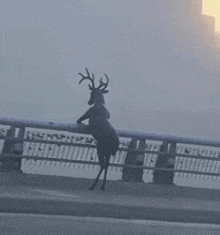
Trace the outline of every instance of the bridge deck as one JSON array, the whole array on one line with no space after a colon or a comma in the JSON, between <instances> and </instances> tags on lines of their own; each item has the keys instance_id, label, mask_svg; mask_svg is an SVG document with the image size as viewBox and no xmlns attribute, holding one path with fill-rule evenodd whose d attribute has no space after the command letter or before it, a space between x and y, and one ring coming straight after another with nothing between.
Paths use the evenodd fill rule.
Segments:
<instances>
[{"instance_id":1,"label":"bridge deck","mask_svg":"<svg viewBox=\"0 0 220 235\"><path fill-rule=\"evenodd\" d=\"M119 181L108 181L106 191L102 191L98 188L92 192L87 189L93 180L86 179L50 176L34 175L14 173L0 173L0 212L13 212L32 213L55 214L104 217L132 219L148 219L189 222L220 223L220 206L219 202L220 194L220 190L202 189L191 188L176 186L168 186L140 183L131 183Z\"/></svg>"}]
</instances>

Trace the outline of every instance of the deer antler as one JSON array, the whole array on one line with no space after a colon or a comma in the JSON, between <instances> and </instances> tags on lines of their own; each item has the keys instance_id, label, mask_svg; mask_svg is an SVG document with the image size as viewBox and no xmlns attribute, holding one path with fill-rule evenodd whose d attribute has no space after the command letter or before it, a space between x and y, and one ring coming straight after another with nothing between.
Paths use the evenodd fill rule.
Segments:
<instances>
[{"instance_id":1,"label":"deer antler","mask_svg":"<svg viewBox=\"0 0 220 235\"><path fill-rule=\"evenodd\" d=\"M95 88L94 81L94 74L92 74L92 79L87 68L85 68L87 73L87 76L85 76L81 73L78 74L82 76L82 78L79 82L80 85L82 81L87 79L91 81L92 82L92 86L89 85L90 89Z\"/></svg>"},{"instance_id":2,"label":"deer antler","mask_svg":"<svg viewBox=\"0 0 220 235\"><path fill-rule=\"evenodd\" d=\"M107 80L107 81L105 84L102 80L102 78L101 76L99 83L100 81L100 85L98 87L99 89L102 88L101 90L105 90L107 88L109 81L109 80L108 76L104 73L105 76Z\"/></svg>"}]
</instances>

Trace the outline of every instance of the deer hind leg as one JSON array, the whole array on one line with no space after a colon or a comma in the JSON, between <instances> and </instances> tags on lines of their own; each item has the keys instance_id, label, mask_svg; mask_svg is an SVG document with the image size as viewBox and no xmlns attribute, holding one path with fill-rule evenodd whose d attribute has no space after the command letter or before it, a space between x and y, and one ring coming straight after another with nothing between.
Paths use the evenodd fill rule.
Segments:
<instances>
[{"instance_id":1,"label":"deer hind leg","mask_svg":"<svg viewBox=\"0 0 220 235\"><path fill-rule=\"evenodd\" d=\"M99 178L101 174L104 169L105 168L101 167L99 172L95 180L92 185L91 185L89 189L92 190L95 188L98 182Z\"/></svg>"},{"instance_id":2,"label":"deer hind leg","mask_svg":"<svg viewBox=\"0 0 220 235\"><path fill-rule=\"evenodd\" d=\"M105 169L104 156L98 156L99 158L100 170L95 180L92 185L91 185L89 189L92 190L96 187L97 184L101 174L104 169Z\"/></svg>"},{"instance_id":3,"label":"deer hind leg","mask_svg":"<svg viewBox=\"0 0 220 235\"><path fill-rule=\"evenodd\" d=\"M107 175L108 168L109 166L109 162L110 156L107 156L105 159L105 164L104 168L105 172L104 170L104 176L103 183L100 189L103 190L105 190Z\"/></svg>"}]
</instances>

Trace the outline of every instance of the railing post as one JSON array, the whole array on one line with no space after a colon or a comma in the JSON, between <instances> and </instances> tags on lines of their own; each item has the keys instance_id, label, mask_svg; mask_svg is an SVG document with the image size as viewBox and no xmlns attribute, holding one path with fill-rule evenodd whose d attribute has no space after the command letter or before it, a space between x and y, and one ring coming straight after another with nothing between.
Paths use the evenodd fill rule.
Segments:
<instances>
[{"instance_id":1,"label":"railing post","mask_svg":"<svg viewBox=\"0 0 220 235\"><path fill-rule=\"evenodd\" d=\"M164 168L166 166L167 160L167 154L164 154L168 152L168 144L167 142L163 142L161 146L160 145L160 150L159 150L161 154L159 154L156 162L155 167L159 167ZM153 183L159 184L163 184L165 180L166 176L166 172L158 170L155 170L153 174Z\"/></svg>"},{"instance_id":2,"label":"railing post","mask_svg":"<svg viewBox=\"0 0 220 235\"><path fill-rule=\"evenodd\" d=\"M125 160L125 164L134 165L135 165L136 159L136 154L135 152L137 144L137 139L132 139L129 144L128 147L128 151ZM122 180L126 181L131 182L135 181L136 169L132 168L124 167L122 173Z\"/></svg>"},{"instance_id":3,"label":"railing post","mask_svg":"<svg viewBox=\"0 0 220 235\"><path fill-rule=\"evenodd\" d=\"M4 145L2 150L2 154L12 154L13 152L14 146L14 142L11 140L9 140L5 139ZM11 171L12 165L12 159L8 157L3 156L2 161L3 159L1 166L1 170L4 171ZM10 129L7 130L6 138L11 138L15 137L15 127L13 126L11 126Z\"/></svg>"},{"instance_id":4,"label":"railing post","mask_svg":"<svg viewBox=\"0 0 220 235\"><path fill-rule=\"evenodd\" d=\"M136 161L136 165L141 166L145 165L144 164L144 159L145 153L139 153L138 155L137 153ZM136 169L136 182L143 182L143 169ZM138 150L140 151L144 151L145 149L145 144L146 140L145 139L141 139L139 145Z\"/></svg>"},{"instance_id":5,"label":"railing post","mask_svg":"<svg viewBox=\"0 0 220 235\"><path fill-rule=\"evenodd\" d=\"M175 159L176 147L176 143L174 142L172 143L170 143L169 154L166 167L174 170L175 164ZM167 174L167 183L170 184L174 184L174 171L168 171Z\"/></svg>"},{"instance_id":6,"label":"railing post","mask_svg":"<svg viewBox=\"0 0 220 235\"><path fill-rule=\"evenodd\" d=\"M14 151L12 152L16 155L20 155L20 157L23 153L23 141L19 142L16 142L14 146ZM21 170L21 166L22 158L15 158L13 161L13 170L15 171L22 172ZM25 127L21 127L23 128L19 128L18 134L17 138L20 139L24 139L25 131Z\"/></svg>"},{"instance_id":7,"label":"railing post","mask_svg":"<svg viewBox=\"0 0 220 235\"><path fill-rule=\"evenodd\" d=\"M21 158L5 157L3 157L3 160L1 166L1 170L4 171L16 171L21 172ZM6 139L3 148L2 153L5 154L10 154L21 155L23 151L23 144L22 142L18 142L16 143L12 140L8 140ZM8 129L6 136L6 138L13 138L15 137L15 130L16 130L15 126L11 126L10 129ZM24 128L20 128L18 134L18 138L23 138L24 134Z\"/></svg>"},{"instance_id":8,"label":"railing post","mask_svg":"<svg viewBox=\"0 0 220 235\"><path fill-rule=\"evenodd\" d=\"M167 142L164 142L161 146L160 150L161 154L158 155L158 158L155 167L162 168L170 168L174 169L175 161L175 156L173 156L176 150L176 143L171 143L169 148L168 149L169 145ZM153 176L153 183L160 184L164 184L168 185L173 184L174 174L174 172L170 171L159 170L155 170Z\"/></svg>"},{"instance_id":9,"label":"railing post","mask_svg":"<svg viewBox=\"0 0 220 235\"><path fill-rule=\"evenodd\" d=\"M127 152L127 155L125 159L125 164L142 166L144 161L144 153L139 154L136 152L135 151L137 147L137 139L132 139L130 143L129 144L129 150L132 150ZM122 180L132 182L142 182L143 180L143 169L139 169L130 167L124 167L123 169ZM138 150L144 150L145 148L145 139L141 140L140 141Z\"/></svg>"}]
</instances>

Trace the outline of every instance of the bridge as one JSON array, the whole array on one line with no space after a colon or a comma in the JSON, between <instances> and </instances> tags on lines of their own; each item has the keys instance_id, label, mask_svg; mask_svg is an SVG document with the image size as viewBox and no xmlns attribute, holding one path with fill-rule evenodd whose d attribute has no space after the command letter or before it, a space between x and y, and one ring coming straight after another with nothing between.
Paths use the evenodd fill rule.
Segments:
<instances>
[{"instance_id":1,"label":"bridge","mask_svg":"<svg viewBox=\"0 0 220 235\"><path fill-rule=\"evenodd\" d=\"M1 118L0 123L1 155L1 171L0 176L1 194L0 212L20 212L46 214L54 214L132 219L148 219L187 222L198 222L220 224L219 191L218 185L220 176L219 163L220 142L208 139L185 137L121 130L117 130L120 140L120 147L115 157L111 159L109 177L106 192L96 190L91 193L88 189L92 177L88 177L88 172L97 172L98 164L94 139L90 136L86 125L70 125L58 123L29 121ZM193 181L208 183L203 188L193 185L195 187L188 187L187 182ZM72 177L65 177L61 170L66 171L70 170L76 174ZM48 173L36 174L42 168L46 168ZM179 180L184 180L185 186L178 185ZM117 180L110 179L117 174ZM56 176L51 173L56 168ZM212 189L208 189L212 185Z\"/></svg>"}]
</instances>

